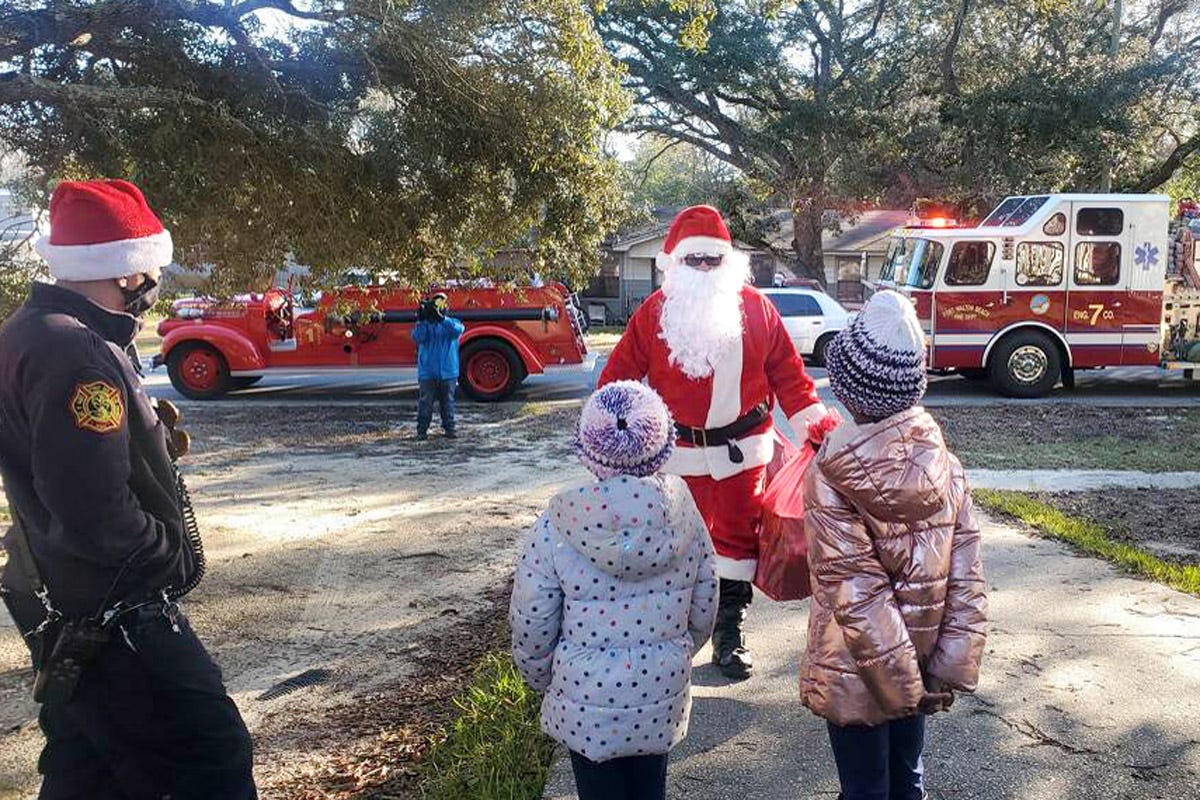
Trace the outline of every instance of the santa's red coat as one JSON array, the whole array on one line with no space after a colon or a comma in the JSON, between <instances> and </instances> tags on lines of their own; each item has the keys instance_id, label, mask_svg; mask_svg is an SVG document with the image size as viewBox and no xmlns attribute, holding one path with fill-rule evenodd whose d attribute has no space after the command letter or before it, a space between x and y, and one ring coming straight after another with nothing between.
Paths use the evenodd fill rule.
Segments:
<instances>
[{"instance_id":1,"label":"santa's red coat","mask_svg":"<svg viewBox=\"0 0 1200 800\"><path fill-rule=\"evenodd\" d=\"M701 379L691 378L670 362L670 350L661 336L661 315L664 299L661 289L650 296L634 314L600 376L599 386L618 380L643 380L662 396L677 423L696 428L719 428L730 424L764 401L780 405L799 436L826 413L776 308L762 293L749 286L742 288L743 326L740 347L731 347L715 366L713 375ZM664 470L685 477L710 530L718 556L718 574L730 579L751 580L757 562L757 532L761 506L764 467L771 459L774 447L773 424L770 419L737 440L744 459L735 464L727 446L696 447L680 442Z\"/></svg>"}]
</instances>

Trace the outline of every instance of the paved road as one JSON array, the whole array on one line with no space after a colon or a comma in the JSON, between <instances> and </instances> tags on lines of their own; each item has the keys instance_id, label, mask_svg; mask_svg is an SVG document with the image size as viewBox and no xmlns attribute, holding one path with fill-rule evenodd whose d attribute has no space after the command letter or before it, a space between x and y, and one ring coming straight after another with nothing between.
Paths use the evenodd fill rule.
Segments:
<instances>
[{"instance_id":1,"label":"paved road","mask_svg":"<svg viewBox=\"0 0 1200 800\"><path fill-rule=\"evenodd\" d=\"M961 698L951 713L932 718L926 758L932 800L1142 800L1196 800L1200 775L1200 600L1151 583L1124 577L1100 560L1080 557L1057 543L1031 538L1008 527L990 523L984 526L985 562L989 580L991 631L978 695ZM807 602L779 604L758 597L751 610L749 634L759 673L747 683L727 686L708 663L709 650L698 653L692 733L672 756L669 800L795 800L836 797L837 784L823 723L798 705L798 662L806 639ZM558 763L545 796L557 800L575 798L568 764Z\"/></svg>"},{"instance_id":2,"label":"paved road","mask_svg":"<svg viewBox=\"0 0 1200 800\"><path fill-rule=\"evenodd\" d=\"M1059 389L1051 397L1034 401L1015 401L999 397L984 384L955 377L931 377L926 404L930 406L960 406L1031 403L1112 406L1200 406L1200 381L1186 382L1179 373L1171 374L1152 368L1119 368L1078 375L1077 389L1070 391ZM287 402L314 405L337 403L389 403L398 400L414 401L416 396L416 379L395 373L364 370L360 372L322 375L318 373L289 377L267 377L253 388L231 394L219 402L226 403ZM591 391L605 361L602 357L594 373L564 372L529 378L514 398L518 403L582 398ZM186 402L171 386L163 367L148 376L150 394L180 402ZM832 401L824 371L813 368L812 373L827 401Z\"/></svg>"}]
</instances>

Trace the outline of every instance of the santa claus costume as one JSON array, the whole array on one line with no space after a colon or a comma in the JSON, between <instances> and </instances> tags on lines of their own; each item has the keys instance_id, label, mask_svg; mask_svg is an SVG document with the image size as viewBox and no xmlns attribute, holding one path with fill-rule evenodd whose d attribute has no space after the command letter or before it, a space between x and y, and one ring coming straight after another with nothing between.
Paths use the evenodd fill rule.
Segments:
<instances>
[{"instance_id":1,"label":"santa claus costume","mask_svg":"<svg viewBox=\"0 0 1200 800\"><path fill-rule=\"evenodd\" d=\"M664 470L684 477L708 526L717 554L717 573L722 580L717 626L713 636L713 660L729 678L748 678L753 664L741 629L752 597L751 582L755 574L765 469L775 450L772 411L777 402L800 435L827 413L773 303L749 284L749 256L735 249L719 210L704 205L683 210L674 220L657 261L664 274L663 287L647 298L634 315L601 375L599 386L618 380L645 380L665 401L676 422L679 442Z\"/></svg>"}]
</instances>

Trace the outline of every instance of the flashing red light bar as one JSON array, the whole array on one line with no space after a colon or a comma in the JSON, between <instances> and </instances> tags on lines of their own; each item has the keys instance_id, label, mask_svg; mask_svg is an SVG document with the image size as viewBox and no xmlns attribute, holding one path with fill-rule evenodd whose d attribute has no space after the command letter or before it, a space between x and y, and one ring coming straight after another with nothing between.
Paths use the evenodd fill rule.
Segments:
<instances>
[{"instance_id":1,"label":"flashing red light bar","mask_svg":"<svg viewBox=\"0 0 1200 800\"><path fill-rule=\"evenodd\" d=\"M957 221L951 218L945 217L931 217L933 218L916 219L912 220L908 223L908 227L913 228L952 228L957 227Z\"/></svg>"}]
</instances>

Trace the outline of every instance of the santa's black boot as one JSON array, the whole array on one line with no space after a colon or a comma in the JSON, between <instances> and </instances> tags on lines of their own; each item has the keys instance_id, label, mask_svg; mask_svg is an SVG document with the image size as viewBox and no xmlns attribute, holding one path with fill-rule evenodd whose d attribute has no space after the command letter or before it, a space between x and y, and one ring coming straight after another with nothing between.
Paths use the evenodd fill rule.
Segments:
<instances>
[{"instance_id":1,"label":"santa's black boot","mask_svg":"<svg viewBox=\"0 0 1200 800\"><path fill-rule=\"evenodd\" d=\"M720 584L717 617L712 639L713 651L712 660L725 677L734 680L743 680L749 678L753 669L752 655L746 646L743 628L748 608L752 600L752 587L750 582L730 580L722 578Z\"/></svg>"}]
</instances>

